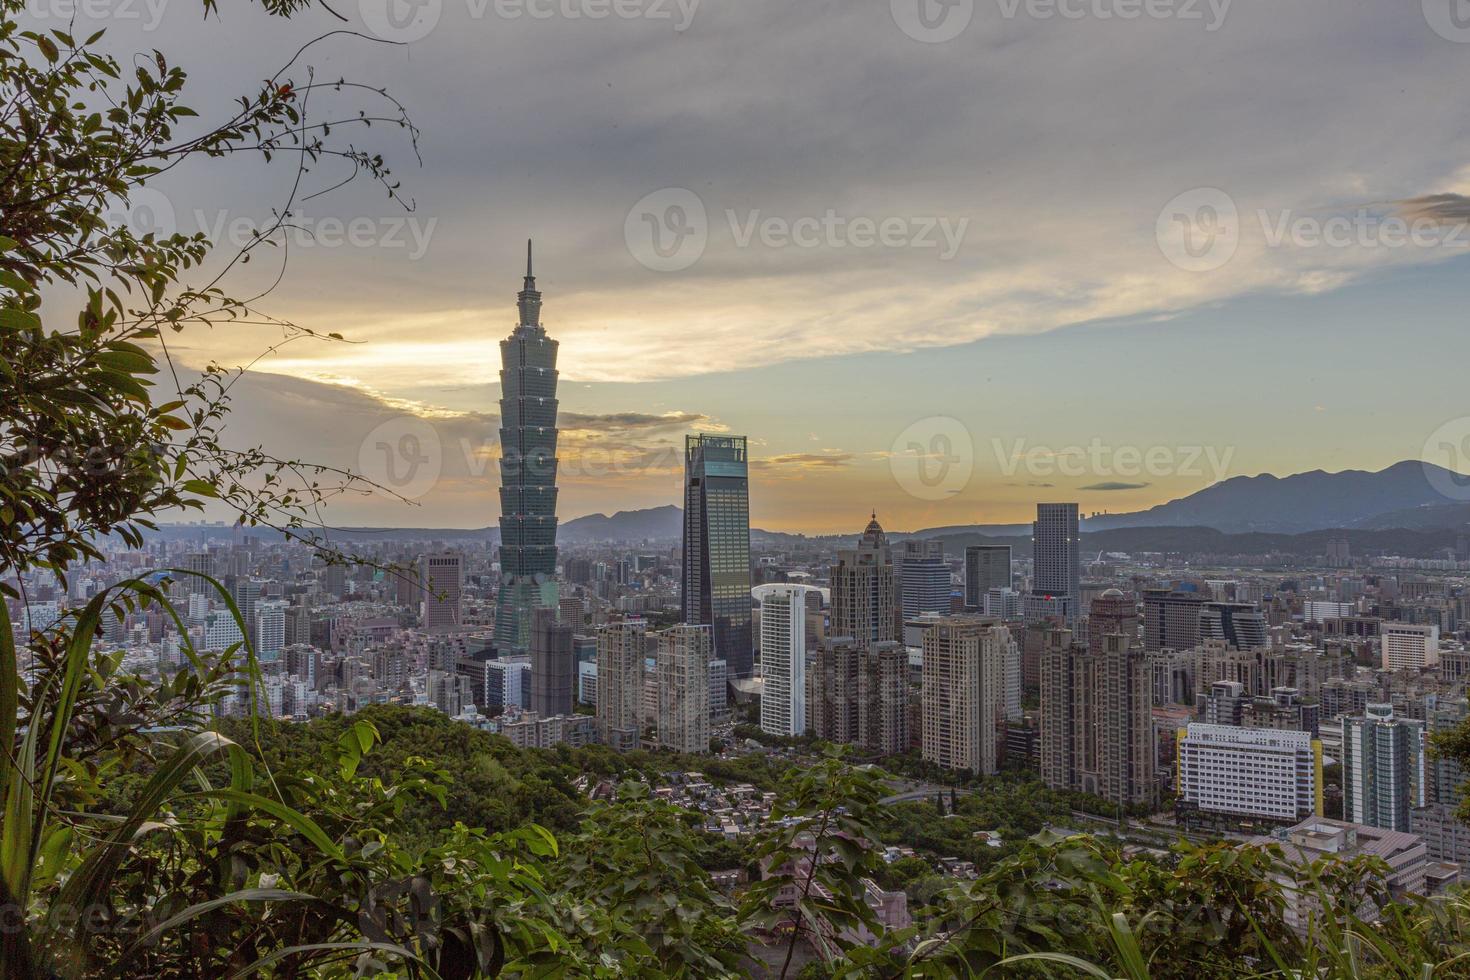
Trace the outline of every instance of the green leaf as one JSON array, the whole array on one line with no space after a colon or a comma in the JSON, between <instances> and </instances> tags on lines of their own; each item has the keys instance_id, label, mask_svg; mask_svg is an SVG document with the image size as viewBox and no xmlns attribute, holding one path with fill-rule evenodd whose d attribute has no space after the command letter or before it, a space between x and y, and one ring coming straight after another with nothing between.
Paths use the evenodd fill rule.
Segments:
<instances>
[{"instance_id":1,"label":"green leaf","mask_svg":"<svg viewBox=\"0 0 1470 980\"><path fill-rule=\"evenodd\" d=\"M129 962L160 937L189 921L217 908L237 903L279 901L316 901L315 897L306 893L278 889L252 888L237 891L192 905L158 924L137 939L122 953L119 962Z\"/></svg>"},{"instance_id":2,"label":"green leaf","mask_svg":"<svg viewBox=\"0 0 1470 980\"><path fill-rule=\"evenodd\" d=\"M39 317L32 313L11 307L0 308L0 328L18 330L40 329L41 324Z\"/></svg>"}]
</instances>

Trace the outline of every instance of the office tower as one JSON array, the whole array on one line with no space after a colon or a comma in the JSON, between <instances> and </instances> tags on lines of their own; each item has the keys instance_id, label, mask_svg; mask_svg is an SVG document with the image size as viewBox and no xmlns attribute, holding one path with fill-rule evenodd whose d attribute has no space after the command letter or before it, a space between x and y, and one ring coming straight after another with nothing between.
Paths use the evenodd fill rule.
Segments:
<instances>
[{"instance_id":1,"label":"office tower","mask_svg":"<svg viewBox=\"0 0 1470 980\"><path fill-rule=\"evenodd\" d=\"M1200 610L1206 599L1200 594L1185 590L1149 589L1143 592L1144 627L1144 648L1149 651L1164 650L1188 650L1200 645Z\"/></svg>"},{"instance_id":2,"label":"office tower","mask_svg":"<svg viewBox=\"0 0 1470 980\"><path fill-rule=\"evenodd\" d=\"M988 775L997 771L998 704L1004 704L1004 657L1015 644L1008 629L994 620L970 616L942 617L923 630L922 710L922 758L946 768Z\"/></svg>"},{"instance_id":3,"label":"office tower","mask_svg":"<svg viewBox=\"0 0 1470 980\"><path fill-rule=\"evenodd\" d=\"M1264 615L1253 604L1210 601L1204 603L1199 612L1200 620L1199 632L1202 641L1211 639L1222 640L1230 646L1242 651L1253 650L1270 646L1269 625Z\"/></svg>"},{"instance_id":4,"label":"office tower","mask_svg":"<svg viewBox=\"0 0 1470 980\"><path fill-rule=\"evenodd\" d=\"M1010 546L981 545L977 546L967 546L965 550L965 606L968 611L986 611L987 596L994 589L1010 589L1012 585L1012 558Z\"/></svg>"},{"instance_id":5,"label":"office tower","mask_svg":"<svg viewBox=\"0 0 1470 980\"><path fill-rule=\"evenodd\" d=\"M321 568L320 582L322 591L333 596L340 597L346 593L346 565L340 562L329 562Z\"/></svg>"},{"instance_id":6,"label":"office tower","mask_svg":"<svg viewBox=\"0 0 1470 980\"><path fill-rule=\"evenodd\" d=\"M1380 627L1381 661L1383 670L1421 670L1438 666L1440 633L1438 625L1385 622Z\"/></svg>"},{"instance_id":7,"label":"office tower","mask_svg":"<svg viewBox=\"0 0 1470 980\"><path fill-rule=\"evenodd\" d=\"M807 595L811 590L798 586L780 586L766 593L761 603L760 618L762 689L760 703L760 728L769 734L785 736L799 736L806 732L806 683L805 676L807 623Z\"/></svg>"},{"instance_id":8,"label":"office tower","mask_svg":"<svg viewBox=\"0 0 1470 980\"><path fill-rule=\"evenodd\" d=\"M902 550L902 559L898 569L902 600L902 614L905 621L927 614L949 615L951 608L951 576L949 567L944 557L942 540L905 540Z\"/></svg>"},{"instance_id":9,"label":"office tower","mask_svg":"<svg viewBox=\"0 0 1470 980\"><path fill-rule=\"evenodd\" d=\"M830 636L849 637L862 644L900 639L897 581L891 551L885 535L874 514L855 547L838 551L838 563L830 568L831 593Z\"/></svg>"},{"instance_id":10,"label":"office tower","mask_svg":"<svg viewBox=\"0 0 1470 980\"><path fill-rule=\"evenodd\" d=\"M253 643L258 644L259 640L256 630L256 607L262 596L262 583L258 580L246 577L237 579L231 583L229 590ZM206 599L211 597L205 593L197 593L201 598ZM191 611L193 607L193 596L191 596ZM211 588L208 593L214 593Z\"/></svg>"},{"instance_id":11,"label":"office tower","mask_svg":"<svg viewBox=\"0 0 1470 980\"><path fill-rule=\"evenodd\" d=\"M532 610L531 663L531 710L543 717L571 714L574 706L576 673L576 662L573 644L573 626L559 624L557 609L537 608Z\"/></svg>"},{"instance_id":12,"label":"office tower","mask_svg":"<svg viewBox=\"0 0 1470 980\"><path fill-rule=\"evenodd\" d=\"M398 606L408 606L416 611L420 608L423 598L423 584L421 578L421 570L418 564L413 562L400 562L384 573L392 578L395 602Z\"/></svg>"},{"instance_id":13,"label":"office tower","mask_svg":"<svg viewBox=\"0 0 1470 980\"><path fill-rule=\"evenodd\" d=\"M185 555L181 567L192 574L182 576L181 584L184 594L216 594L215 589L203 576L214 576L213 557L208 550L196 552L191 552Z\"/></svg>"},{"instance_id":14,"label":"office tower","mask_svg":"<svg viewBox=\"0 0 1470 980\"><path fill-rule=\"evenodd\" d=\"M1019 592L1010 588L992 588L983 596L982 611L985 615L1008 620L1016 620L1022 618L1022 598Z\"/></svg>"},{"instance_id":15,"label":"office tower","mask_svg":"<svg viewBox=\"0 0 1470 980\"><path fill-rule=\"evenodd\" d=\"M1080 538L1078 508L1076 503L1037 504L1037 516L1033 526L1033 596L1059 602L1066 622L1073 623L1077 618L1080 599Z\"/></svg>"},{"instance_id":16,"label":"office tower","mask_svg":"<svg viewBox=\"0 0 1470 980\"><path fill-rule=\"evenodd\" d=\"M1093 599L1088 609L1087 632L1089 649L1095 653L1102 651L1104 637L1113 634L1123 635L1137 648L1138 616L1134 597L1117 589L1107 589Z\"/></svg>"},{"instance_id":17,"label":"office tower","mask_svg":"<svg viewBox=\"0 0 1470 980\"><path fill-rule=\"evenodd\" d=\"M541 292L537 292L528 240L526 276L518 300L519 322L510 336L501 342L501 394L500 583L496 610L495 641L503 649L526 650L530 644L531 612L536 607L557 608L556 560L557 392L557 341L550 339L540 322Z\"/></svg>"},{"instance_id":18,"label":"office tower","mask_svg":"<svg viewBox=\"0 0 1470 980\"><path fill-rule=\"evenodd\" d=\"M710 729L709 684L710 663L713 658L713 629L707 625L680 624L659 633L656 661L658 684L658 718L657 733L659 746L683 753L703 753L709 750Z\"/></svg>"},{"instance_id":19,"label":"office tower","mask_svg":"<svg viewBox=\"0 0 1470 980\"><path fill-rule=\"evenodd\" d=\"M1255 818L1292 824L1311 816L1323 816L1322 745L1307 732L1258 730L1212 724L1190 724L1178 734L1176 793L1179 800L1205 813L1245 819Z\"/></svg>"},{"instance_id":20,"label":"office tower","mask_svg":"<svg viewBox=\"0 0 1470 980\"><path fill-rule=\"evenodd\" d=\"M256 656L263 661L272 661L278 658L285 645L285 619L287 604L280 600L263 600L256 603L254 628Z\"/></svg>"},{"instance_id":21,"label":"office tower","mask_svg":"<svg viewBox=\"0 0 1470 980\"><path fill-rule=\"evenodd\" d=\"M856 653L856 740L865 750L882 755L901 754L909 749L909 670L907 650L895 640L871 644Z\"/></svg>"},{"instance_id":22,"label":"office tower","mask_svg":"<svg viewBox=\"0 0 1470 980\"><path fill-rule=\"evenodd\" d=\"M732 680L751 677L753 665L752 607L749 553L749 514L747 441L745 437L701 434L686 436L685 459L685 505L683 535L682 618L685 624L712 626L713 658L725 660Z\"/></svg>"},{"instance_id":23,"label":"office tower","mask_svg":"<svg viewBox=\"0 0 1470 980\"><path fill-rule=\"evenodd\" d=\"M1390 704L1369 703L1363 715L1343 718L1342 781L1344 796L1344 818L1351 822L1390 830L1407 831L1410 826L1410 811L1427 803L1427 775L1425 743L1426 726L1424 721L1396 718Z\"/></svg>"},{"instance_id":24,"label":"office tower","mask_svg":"<svg viewBox=\"0 0 1470 980\"><path fill-rule=\"evenodd\" d=\"M498 709L514 707L525 708L529 707L531 665L523 658L492 659L485 664L489 708Z\"/></svg>"},{"instance_id":25,"label":"office tower","mask_svg":"<svg viewBox=\"0 0 1470 980\"><path fill-rule=\"evenodd\" d=\"M1049 788L1089 792L1124 806L1154 802L1155 748L1152 726L1152 677L1148 657L1120 634L1106 634L1099 652L1073 640L1071 630L1048 629L1041 658L1040 715L1041 775Z\"/></svg>"},{"instance_id":26,"label":"office tower","mask_svg":"<svg viewBox=\"0 0 1470 980\"><path fill-rule=\"evenodd\" d=\"M444 632L456 629L462 624L461 596L463 577L463 556L457 553L424 554L420 560L419 576L423 586L420 622L425 631Z\"/></svg>"},{"instance_id":27,"label":"office tower","mask_svg":"<svg viewBox=\"0 0 1470 980\"><path fill-rule=\"evenodd\" d=\"M1221 726L1242 726L1245 706L1249 699L1242 684L1236 681L1217 681L1211 685L1209 693L1205 698L1201 715L1204 722L1210 725Z\"/></svg>"}]
</instances>

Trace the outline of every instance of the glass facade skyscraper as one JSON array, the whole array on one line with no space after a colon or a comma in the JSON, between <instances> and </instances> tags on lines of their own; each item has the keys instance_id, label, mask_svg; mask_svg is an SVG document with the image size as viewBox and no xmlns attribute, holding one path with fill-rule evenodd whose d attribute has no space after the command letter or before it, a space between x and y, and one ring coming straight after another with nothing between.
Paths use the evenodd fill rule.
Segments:
<instances>
[{"instance_id":1,"label":"glass facade skyscraper","mask_svg":"<svg viewBox=\"0 0 1470 980\"><path fill-rule=\"evenodd\" d=\"M1037 516L1033 526L1033 557L1034 567L1032 595L1058 601L1063 606L1065 619L1070 624L1078 619L1080 595L1079 512L1077 503L1039 503L1037 507Z\"/></svg>"},{"instance_id":2,"label":"glass facade skyscraper","mask_svg":"<svg viewBox=\"0 0 1470 980\"><path fill-rule=\"evenodd\" d=\"M740 436L699 434L686 437L685 501L683 539L682 613L684 623L712 626L715 659L725 660L730 679L750 678L753 668L752 609L750 565L747 438Z\"/></svg>"},{"instance_id":3,"label":"glass facade skyscraper","mask_svg":"<svg viewBox=\"0 0 1470 980\"><path fill-rule=\"evenodd\" d=\"M519 322L511 335L500 343L502 361L500 410L501 476L500 556L501 572L494 640L503 649L529 649L533 609L557 606L556 564L557 386L557 341L550 339L540 323L541 296L533 276L531 244L528 240L526 276L518 300Z\"/></svg>"}]
</instances>

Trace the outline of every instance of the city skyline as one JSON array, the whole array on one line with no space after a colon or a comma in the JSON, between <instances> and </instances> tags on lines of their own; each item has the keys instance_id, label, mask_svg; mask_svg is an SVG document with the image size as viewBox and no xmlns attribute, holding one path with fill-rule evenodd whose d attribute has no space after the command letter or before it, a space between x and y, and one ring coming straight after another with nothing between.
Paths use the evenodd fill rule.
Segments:
<instances>
[{"instance_id":1,"label":"city skyline","mask_svg":"<svg viewBox=\"0 0 1470 980\"><path fill-rule=\"evenodd\" d=\"M951 41L915 40L883 5L847 10L699 8L681 31L678 20L471 19L455 4L401 48L342 43L323 50L334 71L366 70L404 101L425 136L422 157L398 168L412 212L353 188L300 209L313 237L270 298L271 312L354 343L296 342L260 362L231 423L231 435L332 464L354 463L373 428L398 416L437 427L450 455L467 438L473 448L407 509L386 496L336 501L329 518L340 525L469 527L494 470L462 473L496 452L494 348L504 313L490 270L510 267L528 234L543 242L543 283L559 297L553 330L563 343L564 518L677 500L679 441L691 431L747 432L762 491L752 496L752 521L770 530L838 531L851 521L824 506L834 492L881 511L892 529L1025 520L1035 499L1078 500L1084 510L1136 510L1202 489L1220 476L1380 467L1424 455L1437 428L1465 415L1451 384L1400 385L1393 399L1358 396L1384 386L1383 367L1408 348L1452 357L1464 348L1456 317L1467 296L1462 248L1392 246L1386 221L1456 217L1470 192L1467 139L1435 114L1464 52L1417 15L1312 2L1285 13L1232 4L1213 30L1203 21L1006 18L987 6ZM277 186L243 165L228 187L172 173L148 186L157 220L229 242L233 223L267 215ZM955 418L974 442L972 480L942 500L913 496L894 480L889 458L913 424ZM1226 193L1238 217L1238 243L1218 269L1181 268L1167 246L1172 203L1212 187ZM183 49L207 92L255 81L257 54L287 47L269 18L249 8L227 14L237 45ZM1111 449L1171 451L1160 472L1006 473L1014 449L1087 447L1096 439ZM704 209L701 254L686 268L659 268L629 235L680 204ZM183 334L173 349L182 367L247 364L277 337L266 328ZM107 42L129 50L193 33L196 20L167 14L150 35L111 23ZM1075 154L1076 141L1120 105L1134 106L1095 154ZM702 109L729 97L731 73L748 126L711 125ZM569 83L547 66L591 63L622 85ZM904 221L902 244L865 246L863 222ZM1325 22L1348 51L1311 56L1312 87L1296 84ZM1350 247L1300 233L1347 220ZM1186 466L1189 447L1211 447L1223 465ZM371 225L358 246L324 223ZM610 477L594 466L610 451L622 460ZM1366 139L1358 121L1386 120ZM243 275L275 276L263 262Z\"/></svg>"}]
</instances>

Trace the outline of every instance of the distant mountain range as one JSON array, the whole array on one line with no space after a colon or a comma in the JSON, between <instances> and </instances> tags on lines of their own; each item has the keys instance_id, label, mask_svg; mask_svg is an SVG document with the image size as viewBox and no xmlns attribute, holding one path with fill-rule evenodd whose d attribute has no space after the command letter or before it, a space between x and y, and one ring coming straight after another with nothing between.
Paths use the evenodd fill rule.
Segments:
<instances>
[{"instance_id":1,"label":"distant mountain range","mask_svg":"<svg viewBox=\"0 0 1470 980\"><path fill-rule=\"evenodd\" d=\"M1377 472L1354 470L1330 473L1319 470L1279 478L1269 474L1228 479L1191 495L1137 513L1105 516L1087 521L1088 530L1148 526L1204 526L1230 533L1264 532L1293 533L1335 528L1423 526L1421 510L1440 511L1434 518L1457 523L1454 504L1430 480L1446 487L1466 483L1466 478L1441 467L1416 461L1404 461ZM1382 521L1390 516L1399 523Z\"/></svg>"},{"instance_id":2,"label":"distant mountain range","mask_svg":"<svg viewBox=\"0 0 1470 980\"><path fill-rule=\"evenodd\" d=\"M1406 555L1445 544L1444 531L1470 531L1470 502L1449 501L1436 487L1470 486L1467 478L1431 464L1407 460L1377 472L1351 470L1328 474L1320 470L1283 477L1266 474L1228 479L1193 494L1137 513L1104 515L1082 521L1086 547L1110 550L1147 550L1255 554L1271 551L1321 553L1330 530L1346 531L1355 548L1392 549ZM682 532L682 510L676 505L577 517L560 524L558 536L562 543L678 541ZM331 533L336 540L498 540L497 527L473 529L345 528ZM943 538L952 546L998 539L1025 548L1015 537L1030 535L1030 523L933 527L891 536ZM173 525L159 529L163 537L231 535L226 526ZM802 536L752 529L753 540L770 546L802 540ZM851 535L830 536L833 542L856 537L857 527Z\"/></svg>"}]
</instances>

